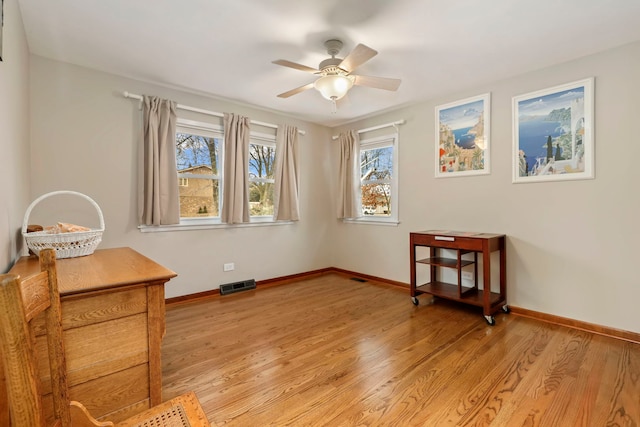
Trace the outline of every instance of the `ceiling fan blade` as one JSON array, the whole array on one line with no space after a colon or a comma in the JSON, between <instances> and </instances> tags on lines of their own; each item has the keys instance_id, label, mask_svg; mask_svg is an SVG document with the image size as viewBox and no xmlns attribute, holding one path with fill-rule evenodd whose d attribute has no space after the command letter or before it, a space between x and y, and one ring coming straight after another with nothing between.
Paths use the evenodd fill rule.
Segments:
<instances>
[{"instance_id":1,"label":"ceiling fan blade","mask_svg":"<svg viewBox=\"0 0 640 427\"><path fill-rule=\"evenodd\" d=\"M315 74L319 72L319 70L311 67L285 60L279 59L281 60L272 61L274 64L283 66Z\"/></svg>"},{"instance_id":2,"label":"ceiling fan blade","mask_svg":"<svg viewBox=\"0 0 640 427\"><path fill-rule=\"evenodd\" d=\"M361 65L379 53L375 50L370 48L362 44L358 44L340 64L339 67L343 69L348 72L354 71L357 67Z\"/></svg>"},{"instance_id":3,"label":"ceiling fan blade","mask_svg":"<svg viewBox=\"0 0 640 427\"><path fill-rule=\"evenodd\" d=\"M366 76L358 75L353 75L355 78L354 84L356 85L369 87L386 90L392 91L396 91L400 85L401 81L400 79L387 78L381 77Z\"/></svg>"},{"instance_id":4,"label":"ceiling fan blade","mask_svg":"<svg viewBox=\"0 0 640 427\"><path fill-rule=\"evenodd\" d=\"M282 98L287 98L294 95L314 87L314 83L309 83L309 84L296 88L280 94L276 96Z\"/></svg>"}]
</instances>

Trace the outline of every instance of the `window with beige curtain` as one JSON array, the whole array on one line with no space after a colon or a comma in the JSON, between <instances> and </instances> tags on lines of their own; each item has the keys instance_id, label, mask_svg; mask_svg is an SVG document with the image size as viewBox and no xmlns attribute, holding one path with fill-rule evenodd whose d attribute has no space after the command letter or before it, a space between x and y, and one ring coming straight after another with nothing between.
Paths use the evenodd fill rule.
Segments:
<instances>
[{"instance_id":1,"label":"window with beige curtain","mask_svg":"<svg viewBox=\"0 0 640 427\"><path fill-rule=\"evenodd\" d=\"M300 177L298 143L298 129L294 126L285 125L278 128L276 143L277 150L276 152L274 206L274 219L296 221L300 219L299 206L299 181Z\"/></svg>"},{"instance_id":2,"label":"window with beige curtain","mask_svg":"<svg viewBox=\"0 0 640 427\"><path fill-rule=\"evenodd\" d=\"M164 133L174 135L169 144L157 143L173 150L173 158L167 157L157 164L163 164L163 170L173 171L166 176L173 179L172 210L174 217L173 222L143 222L142 225L162 225L193 226L299 220L299 201L298 129L293 126L283 126L275 133L250 132L250 118L227 113L220 124L175 118L175 102L171 118L165 125L163 116L153 116L145 126L146 134L157 135L162 128ZM158 110L161 103L149 99L149 111ZM140 167L141 183L152 169ZM147 213L145 202L141 196L140 201L141 212ZM157 132L149 131L150 123L156 123ZM159 149L146 147L147 152L157 153ZM163 199L157 196L152 202ZM139 194L143 194L142 183Z\"/></svg>"},{"instance_id":3,"label":"window with beige curtain","mask_svg":"<svg viewBox=\"0 0 640 427\"><path fill-rule=\"evenodd\" d=\"M178 224L180 220L178 193L178 180L175 171L176 160L175 145L176 113L176 102L146 95L143 98L143 137L138 152L139 171L138 188L138 211L140 224L152 226Z\"/></svg>"},{"instance_id":4,"label":"window with beige curtain","mask_svg":"<svg viewBox=\"0 0 640 427\"><path fill-rule=\"evenodd\" d=\"M249 192L248 188L249 160L250 118L230 113L224 113L224 148L225 154L224 158L223 183L224 188L221 217L221 221L228 224L243 223L249 223Z\"/></svg>"},{"instance_id":5,"label":"window with beige curtain","mask_svg":"<svg viewBox=\"0 0 640 427\"><path fill-rule=\"evenodd\" d=\"M178 119L176 138L177 169L179 180L180 206L180 214L182 222L191 224L202 223L221 223L221 205L223 201L223 184L224 130L222 126L188 120ZM276 135L250 132L248 157L249 217L250 222L268 222L274 220L274 205L276 161Z\"/></svg>"},{"instance_id":6,"label":"window with beige curtain","mask_svg":"<svg viewBox=\"0 0 640 427\"><path fill-rule=\"evenodd\" d=\"M398 137L397 133L361 139L355 131L349 131L339 135L340 151L340 163L338 217L348 221L366 222L373 223L377 222L398 223Z\"/></svg>"},{"instance_id":7,"label":"window with beige curtain","mask_svg":"<svg viewBox=\"0 0 640 427\"><path fill-rule=\"evenodd\" d=\"M339 165L339 187L338 212L337 214L338 218L347 219L357 218L362 216L360 201L359 187L360 187L358 170L359 150L359 138L358 133L354 130L340 133L338 140L340 152Z\"/></svg>"}]
</instances>

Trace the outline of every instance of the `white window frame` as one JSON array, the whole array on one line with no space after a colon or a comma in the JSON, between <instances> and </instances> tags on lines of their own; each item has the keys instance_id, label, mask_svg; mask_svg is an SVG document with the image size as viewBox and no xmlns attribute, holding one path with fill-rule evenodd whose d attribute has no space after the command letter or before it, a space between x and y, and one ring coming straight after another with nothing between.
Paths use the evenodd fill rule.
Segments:
<instances>
[{"instance_id":1,"label":"white window frame","mask_svg":"<svg viewBox=\"0 0 640 427\"><path fill-rule=\"evenodd\" d=\"M250 223L230 224L221 223L221 217L181 218L179 224L171 225L152 226L142 225L138 226L139 231L145 233L211 229L214 228L235 228L269 226L279 226L293 224L293 221L275 221L273 215L268 216L259 216L250 217ZM176 124L176 132L180 132L187 133L193 131L208 132L212 132L214 137L220 138L221 143L220 152L221 159L218 175L207 175L189 174L189 177L211 179L219 178L219 203L222 204L224 199L223 186L224 148L224 130L223 126L209 123L178 118ZM276 136L257 132L250 132L250 144L254 142L265 145L272 145L275 149L276 141Z\"/></svg>"},{"instance_id":2,"label":"white window frame","mask_svg":"<svg viewBox=\"0 0 640 427\"><path fill-rule=\"evenodd\" d=\"M391 146L393 149L392 153L393 157L392 175L391 180L380 180L368 181L372 183L389 183L391 188L391 215L387 217L368 216L364 215L358 218L343 220L346 222L369 224L388 225L399 225L399 214L398 210L399 204L399 193L398 176L399 170L398 166L399 162L398 133L394 133L360 140L360 146L357 159L359 165L362 151L378 148L382 148ZM363 211L362 201L360 201L360 211ZM358 172L360 175L360 167L358 167ZM360 182L360 193L362 187Z\"/></svg>"},{"instance_id":3,"label":"white window frame","mask_svg":"<svg viewBox=\"0 0 640 427\"><path fill-rule=\"evenodd\" d=\"M220 211L224 195L223 190L224 141L224 131L222 126L208 123L178 118L176 124L176 133L190 133L219 139L220 143L220 158L218 171L218 175L207 175L187 173L178 173L179 180L192 178L203 179L217 180L219 188L218 213ZM221 219L218 215L217 217L204 217L200 218L180 217L180 225L194 225L221 224Z\"/></svg>"},{"instance_id":4,"label":"white window frame","mask_svg":"<svg viewBox=\"0 0 640 427\"><path fill-rule=\"evenodd\" d=\"M258 145L267 146L273 148L275 155L276 149L276 136L268 134L255 132L251 132L249 145ZM252 216L250 214L250 222L274 222L274 216L270 215ZM248 179L249 183L253 182L258 183L271 183L275 185L275 176L273 179L265 178L252 178L249 174Z\"/></svg>"}]
</instances>

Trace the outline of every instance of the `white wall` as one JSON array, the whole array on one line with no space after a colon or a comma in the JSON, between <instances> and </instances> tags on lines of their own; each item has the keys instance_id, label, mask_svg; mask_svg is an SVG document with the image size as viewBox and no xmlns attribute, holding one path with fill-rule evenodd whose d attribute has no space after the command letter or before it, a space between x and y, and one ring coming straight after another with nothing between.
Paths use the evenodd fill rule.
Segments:
<instances>
[{"instance_id":1,"label":"white wall","mask_svg":"<svg viewBox=\"0 0 640 427\"><path fill-rule=\"evenodd\" d=\"M0 273L7 272L19 254L22 247L21 227L25 210L29 202L30 193L29 140L29 82L28 78L29 56L20 11L16 0L4 0L4 15L2 61L0 67L0 155L1 163L0 176Z\"/></svg>"},{"instance_id":2,"label":"white wall","mask_svg":"<svg viewBox=\"0 0 640 427\"><path fill-rule=\"evenodd\" d=\"M218 288L220 284L252 278L261 280L320 269L330 265L328 247L326 243L327 230L332 220L327 204L328 190L325 181L329 168L329 130L323 127L249 107L157 86L38 57L32 55L31 62L31 174L33 178L32 199L42 194L56 190L74 190L88 195L99 204L105 218L106 228L100 248L129 246L178 273L165 289L168 297L190 294ZM290 123L306 131L306 135L300 137L301 167L301 221L296 224L265 227L237 228L151 233L142 233L137 229L136 180L136 149L142 124L137 100L123 98L124 90L134 93L162 96L182 104L220 112L233 112L246 115L255 120L277 124ZM88 221L96 220L95 210L86 203L82 208L89 216ZM39 214L51 213L44 203L34 209L34 219ZM235 262L235 271L222 273L223 263ZM209 116L196 117L192 113L189 118L203 120L220 120ZM46 219L39 219L36 223L46 223ZM46 199L54 205L56 199ZM49 223L59 219L48 218Z\"/></svg>"},{"instance_id":3,"label":"white wall","mask_svg":"<svg viewBox=\"0 0 640 427\"><path fill-rule=\"evenodd\" d=\"M640 42L524 75L474 88L358 122L333 130L358 129L406 118L407 123L400 127L400 225L396 227L345 224L335 221L332 266L409 283L409 232L431 229L445 229L503 233L507 235L508 301L510 305L630 331L640 332L640 319L637 308L640 297L640 275L636 267L638 250L636 244L640 238L640 207L637 186L640 181L640 147L637 128L640 114ZM595 77L595 158L596 178L592 180L515 184L511 183L512 127L511 103L514 96L590 77ZM434 179L435 106L481 94L491 91L491 175ZM332 147L332 158L338 159L337 144Z\"/></svg>"},{"instance_id":4,"label":"white wall","mask_svg":"<svg viewBox=\"0 0 640 427\"><path fill-rule=\"evenodd\" d=\"M409 232L427 229L471 230L507 234L509 304L523 308L640 333L636 307L640 294L640 284L635 270L634 243L639 237L638 198L634 189L640 175L636 165L640 149L635 140L640 94L640 42L546 69L473 88L350 124L342 129L367 127L403 118L408 122L400 128L400 223L398 227L345 224L335 219L335 185L331 185L337 163L337 145L328 142L340 129L329 129L252 108L31 56L31 199L45 192L68 188L91 195L103 209L107 225L102 247L130 246L178 272L166 290L169 297L214 289L222 283L248 278L265 279L332 266L409 283ZM135 189L135 150L141 120L136 101L122 98L122 90L163 96L185 104L217 111L234 111L262 121L294 123L308 132L302 140L302 221L295 225L147 234L137 231ZM513 96L589 77L595 77L595 140L596 180L518 184L511 184L511 101ZM484 176L434 179L434 106L487 92L492 93L492 174ZM236 272L222 273L222 263L236 262ZM6 229L13 233L17 222L15 217ZM11 204L20 197L2 194ZM24 209L13 209L14 217Z\"/></svg>"}]
</instances>

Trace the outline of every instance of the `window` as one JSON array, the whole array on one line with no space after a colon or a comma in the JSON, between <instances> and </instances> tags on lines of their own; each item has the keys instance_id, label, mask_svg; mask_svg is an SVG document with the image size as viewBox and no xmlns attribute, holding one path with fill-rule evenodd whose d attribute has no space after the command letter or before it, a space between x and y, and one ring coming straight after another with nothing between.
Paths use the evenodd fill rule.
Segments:
<instances>
[{"instance_id":1,"label":"window","mask_svg":"<svg viewBox=\"0 0 640 427\"><path fill-rule=\"evenodd\" d=\"M176 128L176 158L179 183L180 218L219 217L220 213L222 145L223 137L222 129L213 125L179 119Z\"/></svg>"},{"instance_id":2,"label":"window","mask_svg":"<svg viewBox=\"0 0 640 427\"><path fill-rule=\"evenodd\" d=\"M368 139L360 140L360 177L362 220L398 222L398 214L397 157L397 134Z\"/></svg>"},{"instance_id":3,"label":"window","mask_svg":"<svg viewBox=\"0 0 640 427\"><path fill-rule=\"evenodd\" d=\"M273 199L274 191L275 144L275 137L267 135L257 134L251 134L249 153L249 191L250 217L254 218L261 217L272 217L274 213L274 203Z\"/></svg>"},{"instance_id":4,"label":"window","mask_svg":"<svg viewBox=\"0 0 640 427\"><path fill-rule=\"evenodd\" d=\"M179 119L176 128L176 155L179 186L180 212L181 219L207 218L219 220L222 200L222 168L223 131L221 127L210 124ZM273 197L274 187L275 145L275 136L252 132L249 147L249 188L250 216L252 220L271 220L274 212Z\"/></svg>"}]
</instances>

